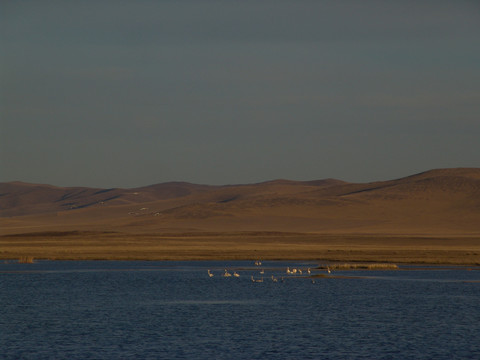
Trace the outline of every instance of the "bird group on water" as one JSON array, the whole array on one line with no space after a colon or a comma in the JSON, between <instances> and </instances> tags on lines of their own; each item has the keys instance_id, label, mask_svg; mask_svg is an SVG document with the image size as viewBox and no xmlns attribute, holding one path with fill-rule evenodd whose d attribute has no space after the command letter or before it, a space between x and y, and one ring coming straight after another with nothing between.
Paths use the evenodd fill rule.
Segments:
<instances>
[{"instance_id":1,"label":"bird group on water","mask_svg":"<svg viewBox=\"0 0 480 360\"><path fill-rule=\"evenodd\" d=\"M305 273L311 275L312 272L310 268L305 269L297 268L293 268L287 267L285 271L287 275L302 275ZM240 277L240 274L235 271L232 273L225 268L223 273L219 276L226 277ZM251 281L259 283L264 281L264 277L256 278L251 274ZM272 282L277 282L280 280L272 274L270 278ZM264 275L266 270L262 267L259 272L260 275ZM207 271L209 277L213 277L214 275L209 268ZM258 260L254 262L255 266L260 266L263 264ZM332 274L330 269L327 265L326 269L327 273ZM285 278L282 276L280 279L281 283L285 281ZM315 281L312 277L311 282L315 284Z\"/></svg>"}]
</instances>

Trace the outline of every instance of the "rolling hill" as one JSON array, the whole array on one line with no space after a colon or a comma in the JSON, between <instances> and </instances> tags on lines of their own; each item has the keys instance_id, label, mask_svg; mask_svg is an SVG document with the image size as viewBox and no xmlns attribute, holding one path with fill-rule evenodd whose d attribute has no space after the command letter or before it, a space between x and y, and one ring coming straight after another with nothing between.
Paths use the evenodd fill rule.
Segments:
<instances>
[{"instance_id":1,"label":"rolling hill","mask_svg":"<svg viewBox=\"0 0 480 360\"><path fill-rule=\"evenodd\" d=\"M47 231L114 231L134 233L229 231L271 231L313 233L398 234L452 234L465 235L480 234L480 168L457 168L432 170L395 180L366 183L350 183L333 179L310 181L277 180L254 184L214 186L175 182L165 183L130 189L113 188L109 189L78 187L59 187L18 182L0 183L0 216L1 234L8 234Z\"/></svg>"}]
</instances>

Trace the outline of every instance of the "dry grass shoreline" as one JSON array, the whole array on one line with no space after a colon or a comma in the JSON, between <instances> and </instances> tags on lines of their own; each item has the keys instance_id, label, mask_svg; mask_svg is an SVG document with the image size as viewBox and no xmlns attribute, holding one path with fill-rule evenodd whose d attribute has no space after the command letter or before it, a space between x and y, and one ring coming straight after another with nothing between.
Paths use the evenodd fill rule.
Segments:
<instances>
[{"instance_id":1,"label":"dry grass shoreline","mask_svg":"<svg viewBox=\"0 0 480 360\"><path fill-rule=\"evenodd\" d=\"M69 231L67 232L52 232L6 235L0 236L0 259L7 260L29 257L36 259L67 260L249 260L253 259L274 260L305 260L351 262L406 263L468 265L480 265L480 236L444 237L404 235L385 235L353 234L337 235L298 233L264 232L233 232L134 234L111 232L91 232Z\"/></svg>"}]
</instances>

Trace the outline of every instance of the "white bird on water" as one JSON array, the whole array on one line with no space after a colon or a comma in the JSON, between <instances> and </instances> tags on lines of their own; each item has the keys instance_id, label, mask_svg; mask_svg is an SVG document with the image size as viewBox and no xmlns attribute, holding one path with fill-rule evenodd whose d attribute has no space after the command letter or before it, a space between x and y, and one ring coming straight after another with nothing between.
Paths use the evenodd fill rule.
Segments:
<instances>
[{"instance_id":1,"label":"white bird on water","mask_svg":"<svg viewBox=\"0 0 480 360\"><path fill-rule=\"evenodd\" d=\"M225 271L223 275L225 277L231 277L232 276L225 268Z\"/></svg>"},{"instance_id":2,"label":"white bird on water","mask_svg":"<svg viewBox=\"0 0 480 360\"><path fill-rule=\"evenodd\" d=\"M234 270L233 276L236 277L240 277L240 275L235 271Z\"/></svg>"},{"instance_id":3,"label":"white bird on water","mask_svg":"<svg viewBox=\"0 0 480 360\"><path fill-rule=\"evenodd\" d=\"M214 276L210 271L209 269L207 270L208 274L209 277L213 277Z\"/></svg>"}]
</instances>

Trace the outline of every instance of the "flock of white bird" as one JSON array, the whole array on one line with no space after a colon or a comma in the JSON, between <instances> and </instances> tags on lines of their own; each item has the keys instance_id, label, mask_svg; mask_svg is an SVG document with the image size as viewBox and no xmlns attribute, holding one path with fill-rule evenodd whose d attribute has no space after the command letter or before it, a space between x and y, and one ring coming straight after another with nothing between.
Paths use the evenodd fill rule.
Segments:
<instances>
[{"instance_id":1,"label":"flock of white bird","mask_svg":"<svg viewBox=\"0 0 480 360\"><path fill-rule=\"evenodd\" d=\"M311 273L311 269L309 268L303 270L299 268L294 268L286 267L286 274L291 275L302 275L305 271L309 276ZM221 276L226 277L241 277L235 270L232 275L226 268ZM252 282L263 282L264 280L263 276L260 278L255 278L252 274L251 279ZM209 268L207 271L209 277L213 277L214 275ZM278 278L277 278L272 275L270 279L274 282L278 282ZM261 266L262 265L261 261L256 260L254 264L257 266ZM259 274L264 275L265 271L262 267ZM326 269L329 275L331 272L330 267L329 269L328 265ZM312 283L316 283L314 279L311 279ZM284 277L281 277L281 281L284 282Z\"/></svg>"}]
</instances>

